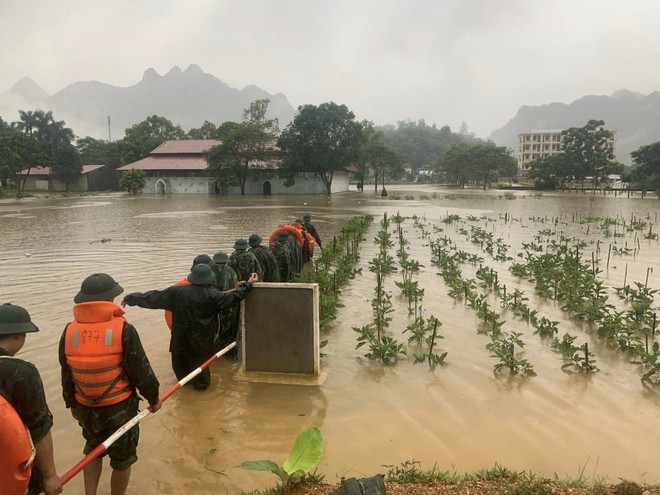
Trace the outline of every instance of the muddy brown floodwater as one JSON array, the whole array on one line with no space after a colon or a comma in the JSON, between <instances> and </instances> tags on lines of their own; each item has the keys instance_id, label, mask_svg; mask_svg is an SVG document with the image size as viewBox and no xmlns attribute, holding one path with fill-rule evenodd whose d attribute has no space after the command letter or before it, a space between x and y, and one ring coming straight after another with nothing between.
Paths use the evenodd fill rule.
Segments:
<instances>
[{"instance_id":1,"label":"muddy brown floodwater","mask_svg":"<svg viewBox=\"0 0 660 495\"><path fill-rule=\"evenodd\" d=\"M366 265L377 251L372 239L379 227L374 223L361 250L363 271L342 293L344 303L323 350L322 367L329 373L326 381L318 387L252 383L232 379L237 364L224 358L212 366L212 387L203 394L183 388L160 411L142 423L138 463L134 466L130 492L147 494L230 493L273 486L275 479L270 473L251 472L236 467L241 461L267 459L282 463L300 430L317 425L324 436L324 452L318 469L331 484L343 477L372 475L407 460L418 459L424 467L469 472L499 464L515 470L530 470L548 477L601 477L658 483L660 478L656 457L660 434L656 424L660 399L657 391L642 386L638 366L597 338L587 325L571 322L553 302L534 298L532 286L508 273L508 264L487 260L509 287L524 290L541 314L560 321L560 331L578 335L578 343L588 342L602 372L589 376L561 371L561 358L525 324L508 315L505 330L522 332L526 345L524 355L534 366L538 376L527 379L498 377L492 372L495 361L485 347L489 337L479 332L476 313L451 298L431 262L428 245L409 220L403 225L410 240L410 256L426 266L416 279L425 291L422 306L442 321L440 348L448 353L446 366L435 369L413 364L412 356L387 368L362 356L351 327L367 324L371 317L370 301L375 282ZM56 344L71 315L72 299L84 277L95 272L110 272L127 292L164 288L187 273L194 255L231 249L234 239L254 233L269 234L274 227L309 212L326 244L349 217L364 213L416 215L458 240L456 229L440 222L447 213L491 218L477 222L511 245L511 254L521 253L520 243L550 225L531 221L530 217L562 217L557 230L601 242L601 251L615 240L571 221L576 215L648 216L656 223L660 203L654 199L599 197L590 202L587 195L547 194L537 198L522 193L513 201L496 192L463 194L447 198L451 191L419 186L404 192L417 198L408 202L382 199L369 191L326 197L229 198L206 196L129 197L122 195L0 201L0 299L27 307L42 332L30 336L20 356L39 367L55 420L54 437L58 470L62 473L80 460L83 443L79 428L62 404ZM161 312L128 307L127 317L136 327L164 389L175 382L168 357L168 333ZM657 241L642 240L637 256L612 256L609 269L601 274L607 286L621 286L627 265L627 282L644 282L649 267L649 286L660 287L660 250ZM389 329L399 340L409 318L392 278L387 282L398 308ZM83 494L81 476L66 485L68 494ZM204 468L200 460L211 448L218 449L208 457L208 467L226 472L226 478ZM617 245L636 243L629 233ZM419 199L437 190L439 198ZM499 220L507 212L515 222ZM109 470L107 466L102 479L107 484ZM467 241L462 248L477 252Z\"/></svg>"}]
</instances>

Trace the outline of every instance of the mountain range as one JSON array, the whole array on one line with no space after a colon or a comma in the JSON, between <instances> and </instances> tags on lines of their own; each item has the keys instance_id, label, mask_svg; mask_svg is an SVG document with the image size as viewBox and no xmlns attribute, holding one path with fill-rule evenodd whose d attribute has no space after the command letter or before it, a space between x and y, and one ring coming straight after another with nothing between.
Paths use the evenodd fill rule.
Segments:
<instances>
[{"instance_id":1,"label":"mountain range","mask_svg":"<svg viewBox=\"0 0 660 495\"><path fill-rule=\"evenodd\" d=\"M240 89L233 88L214 76L204 72L198 65L191 65L183 71L176 66L162 76L151 68L146 70L141 80L133 86L119 87L95 81L75 82L51 96L28 77L22 78L4 94L0 94L0 115L6 121L18 120L17 110L52 110L56 120L63 120L79 137L90 136L99 139L109 139L108 116L110 119L110 138L115 139L123 137L125 129L152 115L162 116L179 125L185 130L201 127L205 120L218 124L227 121L241 121L244 111L254 100L267 98L271 100L266 117L279 119L280 128L284 127L293 119L294 110L283 93L271 94L253 85Z\"/></svg>"},{"instance_id":2,"label":"mountain range","mask_svg":"<svg viewBox=\"0 0 660 495\"><path fill-rule=\"evenodd\" d=\"M4 94L0 94L0 115L6 121L18 120L17 110L52 110L56 120L63 120L80 137L89 136L99 139L111 139L123 138L124 130L152 115L161 115L186 130L199 127L207 120L216 124L228 121L241 121L244 110L256 99L268 98L271 102L268 111L268 118L278 118L281 130L293 119L295 111L283 93L270 94L253 84L237 90L193 64L183 71L176 66L162 76L151 68L147 69L138 83L127 87L119 87L95 81L75 82L51 96L29 77L22 78ZM646 95L623 89L610 96L585 96L570 103L553 103L536 106L524 106L502 127L492 132L490 137L496 144L517 150L519 133L539 129L561 129L584 126L590 119L604 120L606 129L616 132L616 159L625 164L631 164L630 153L640 147L660 140L660 91Z\"/></svg>"},{"instance_id":3,"label":"mountain range","mask_svg":"<svg viewBox=\"0 0 660 495\"><path fill-rule=\"evenodd\" d=\"M622 163L630 165L632 161L630 154L641 146L660 141L660 92L656 91L646 95L623 89L610 96L585 96L576 100L569 104L553 103L537 106L524 106L519 109L516 115L501 128L493 132L490 137L497 145L511 147L517 154L518 134L532 130L547 129L564 129L570 127L582 127L591 119L601 120L605 121L605 128L615 132L616 143L615 148L616 159Z\"/></svg>"}]
</instances>

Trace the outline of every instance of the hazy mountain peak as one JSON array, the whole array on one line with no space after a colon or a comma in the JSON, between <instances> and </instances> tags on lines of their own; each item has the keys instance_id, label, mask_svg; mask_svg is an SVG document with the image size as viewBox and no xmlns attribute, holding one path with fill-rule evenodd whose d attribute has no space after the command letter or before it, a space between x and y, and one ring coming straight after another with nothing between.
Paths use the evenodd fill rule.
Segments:
<instances>
[{"instance_id":1,"label":"hazy mountain peak","mask_svg":"<svg viewBox=\"0 0 660 495\"><path fill-rule=\"evenodd\" d=\"M9 92L22 97L28 102L48 98L48 93L29 77L24 76L9 89Z\"/></svg>"},{"instance_id":2,"label":"hazy mountain peak","mask_svg":"<svg viewBox=\"0 0 660 495\"><path fill-rule=\"evenodd\" d=\"M157 79L160 77L156 70L152 68L147 68L144 73L142 80L148 82L148 81L152 81Z\"/></svg>"},{"instance_id":3,"label":"hazy mountain peak","mask_svg":"<svg viewBox=\"0 0 660 495\"><path fill-rule=\"evenodd\" d=\"M200 66L196 64L190 64L186 70L185 69L184 74L189 75L202 75L205 73L204 72Z\"/></svg>"},{"instance_id":4,"label":"hazy mountain peak","mask_svg":"<svg viewBox=\"0 0 660 495\"><path fill-rule=\"evenodd\" d=\"M622 89L615 91L612 96L612 98L618 99L631 98L637 99L639 98L643 98L644 96L642 93L636 92L626 89Z\"/></svg>"},{"instance_id":5,"label":"hazy mountain peak","mask_svg":"<svg viewBox=\"0 0 660 495\"><path fill-rule=\"evenodd\" d=\"M200 127L206 120L218 124L228 121L240 122L243 117L243 112L256 99L267 98L271 100L268 110L267 118L277 118L283 127L290 122L295 111L282 92L273 95L254 85L241 89L231 87L213 74L205 73L199 65L191 64L183 72L178 65L173 67L162 77L153 67L144 71L142 79L127 87L118 87L95 81L84 81L74 82L50 97L42 90L33 92L43 96L39 102L15 92L0 93L0 115L8 121L14 118L16 111L37 108L50 109L58 120L63 120L79 136L89 136L104 139L108 134L107 117L112 116L112 138L122 137L124 130L152 115L162 116L186 130ZM26 88L39 88L28 78L15 85L14 90L26 93Z\"/></svg>"},{"instance_id":6,"label":"hazy mountain peak","mask_svg":"<svg viewBox=\"0 0 660 495\"><path fill-rule=\"evenodd\" d=\"M164 75L167 76L179 76L182 74L182 70L177 66L175 65Z\"/></svg>"}]
</instances>

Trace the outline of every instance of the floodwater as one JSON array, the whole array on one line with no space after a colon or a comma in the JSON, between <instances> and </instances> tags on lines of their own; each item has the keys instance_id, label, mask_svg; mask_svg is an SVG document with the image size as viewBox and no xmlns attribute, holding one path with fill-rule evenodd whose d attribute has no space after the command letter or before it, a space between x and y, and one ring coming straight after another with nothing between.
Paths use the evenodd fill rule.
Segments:
<instances>
[{"instance_id":1,"label":"floodwater","mask_svg":"<svg viewBox=\"0 0 660 495\"><path fill-rule=\"evenodd\" d=\"M231 249L234 239L258 232L264 237L276 226L309 212L327 244L349 217L369 212L377 217L362 247L363 272L342 291L343 304L323 352L322 365L329 375L320 387L254 383L232 379L238 365L227 358L212 364L212 387L202 394L184 387L141 425L139 461L133 468L130 492L143 494L230 493L272 486L277 479L269 473L245 471L236 466L243 461L269 459L282 464L299 432L312 425L321 428L325 449L318 469L330 483L349 476L368 476L415 458L425 467L464 472L500 465L553 477L586 477L660 482L656 458L660 432L656 425L660 393L641 385L639 367L598 339L588 325L569 321L554 302L533 297L533 286L510 275L505 264L484 256L508 287L523 289L541 315L560 321L560 332L579 336L576 343L588 342L601 372L589 375L561 371L561 358L525 324L506 314L504 331L521 331L526 345L523 356L534 365L537 376L529 378L497 376L492 372L496 361L484 347L490 338L479 332L476 312L449 297L436 268L431 265L428 245L409 219L404 223L411 257L426 266L416 279L425 291L422 305L427 314L441 319L439 348L448 353L445 366L430 370L426 364L413 364L412 354L390 367L365 359L351 327L368 324L375 280L366 263L377 253L373 240L383 213L421 216L428 225L437 225L455 240L461 239L456 227L440 222L446 214L485 216L492 220L475 222L511 245L510 255L520 252L520 243L544 228L555 228L554 223L533 222L529 217L562 217L556 230L599 241L603 259L611 242L638 247L633 237L604 239L596 228L571 222L578 215L649 217L656 224L660 201L597 196L592 202L585 194L545 194L538 199L521 192L515 200L506 200L498 192L462 194L447 198L451 191L438 190L438 199L420 199L420 194L432 194L434 187L416 186L405 192L416 200L385 200L369 191L326 197L231 198L207 196L132 197L117 195L0 201L0 302L10 301L28 308L42 332L30 335L20 357L35 363L42 375L53 416L57 468L62 474L81 458L83 442L78 426L65 409L61 397L56 344L71 315L72 300L85 276L95 272L109 272L128 292L164 288L188 273L194 255ZM641 240L635 256L612 256L609 269L600 275L609 287L648 280L649 286L660 287L660 248L657 241ZM127 307L127 317L136 327L164 390L175 382L168 355L168 333L161 312ZM397 309L390 327L391 334L404 342L408 315L392 275L387 284ZM67 484L66 493L83 494L81 475ZM106 463L101 493L109 493L109 469ZM460 248L479 253L479 248L464 241ZM201 464L205 454L207 467L225 472L226 476L215 474ZM515 221L504 223L505 212Z\"/></svg>"}]
</instances>

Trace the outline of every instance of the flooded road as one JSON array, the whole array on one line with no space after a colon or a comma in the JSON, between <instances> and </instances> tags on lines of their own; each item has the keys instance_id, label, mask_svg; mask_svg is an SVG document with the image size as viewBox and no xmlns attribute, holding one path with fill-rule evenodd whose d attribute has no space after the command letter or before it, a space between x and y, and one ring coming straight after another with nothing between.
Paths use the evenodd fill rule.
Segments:
<instances>
[{"instance_id":1,"label":"flooded road","mask_svg":"<svg viewBox=\"0 0 660 495\"><path fill-rule=\"evenodd\" d=\"M604 239L596 229L571 221L579 216L648 217L657 225L658 200L575 195L525 195L509 201L498 192L451 195L451 191L417 187L407 192L417 199L392 201L364 192L325 197L232 198L199 196L129 197L122 195L0 201L0 299L27 307L41 332L30 336L20 356L40 369L55 422L54 433L57 466L61 474L81 459L83 440L78 426L64 408L60 392L57 342L71 315L72 300L85 276L97 272L109 272L128 292L164 288L186 275L196 254L230 250L235 239L256 232L265 237L277 225L309 213L326 244L349 217L370 212L377 217L360 252L363 271L341 294L344 303L332 330L322 337L330 342L323 350L322 367L329 373L324 385L314 387L252 383L233 379L237 364L224 358L212 365L212 387L202 394L186 388L174 395L159 412L142 423L138 462L133 469L130 493L232 493L274 485L275 476L236 468L242 461L268 459L282 464L300 430L317 425L324 436L324 453L318 470L332 483L343 477L371 475L410 459L421 460L423 467L463 472L492 467L495 462L515 470L528 469L546 476L627 478L635 481L660 482L655 456L660 434L654 423L660 404L660 393L642 386L637 365L599 340L586 324L573 322L551 301L534 298L532 285L507 271L509 264L488 260L510 287L525 290L530 306L560 323L560 335L567 331L588 342L602 372L587 376L561 371L561 358L524 323L506 315L506 330L524 333L526 359L533 363L537 376L527 379L495 377L486 334L479 333L476 312L447 296L447 289L430 262L430 249L409 220L404 223L411 257L426 266L416 279L425 291L422 307L442 321L440 348L448 353L446 366L431 370L424 364L413 365L412 355L389 368L363 357L351 327L368 324L375 280L367 265L378 249L372 242L383 213L422 217L458 241L457 227L441 223L447 213L491 218L480 223L510 245L513 257L537 231L548 227L601 242L601 254L610 242L637 244L634 238ZM175 382L169 360L167 331L161 312L127 307L127 319L135 325L164 390ZM657 241L641 240L636 256L612 256L609 269L600 274L608 287L645 281L649 267L649 286L660 287L660 248ZM388 283L398 309L389 329L402 342L409 315L392 276ZM67 485L66 494L83 494L81 475ZM202 457L212 449L218 449L207 458L207 467L226 472L224 477L203 468ZM558 227L529 219L562 217ZM101 493L109 493L107 463ZM516 221L504 223L500 218L506 213ZM480 251L466 242L462 249Z\"/></svg>"}]
</instances>

